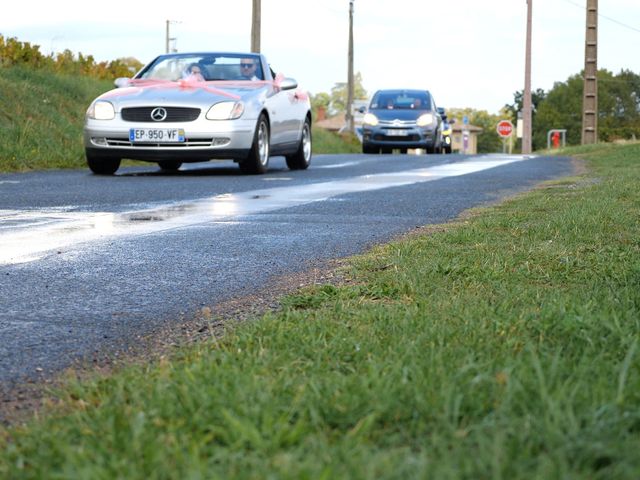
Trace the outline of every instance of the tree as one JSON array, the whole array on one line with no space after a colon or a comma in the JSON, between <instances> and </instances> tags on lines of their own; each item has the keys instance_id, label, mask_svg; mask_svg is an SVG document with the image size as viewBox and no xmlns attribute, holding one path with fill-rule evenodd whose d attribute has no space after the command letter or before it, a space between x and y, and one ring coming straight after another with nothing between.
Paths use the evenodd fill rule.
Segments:
<instances>
[{"instance_id":1,"label":"tree","mask_svg":"<svg viewBox=\"0 0 640 480\"><path fill-rule=\"evenodd\" d=\"M581 75L573 75L565 82L556 82L547 95L545 101L539 105L536 120L534 124L532 141L534 149L543 149L547 147L547 132L552 129L567 129L566 139L568 144L580 144L581 140L582 116L582 95L584 82Z\"/></svg>"},{"instance_id":2,"label":"tree","mask_svg":"<svg viewBox=\"0 0 640 480\"><path fill-rule=\"evenodd\" d=\"M537 89L531 93L532 107L532 132L533 130L532 146L534 150L541 147L536 142L536 118L539 107L544 101L546 97L546 92L542 89ZM524 90L514 92L514 104L506 104L503 109L510 117L510 119L515 126L517 124L518 114L523 110L524 98ZM521 140L517 140L515 147L516 149L520 149Z\"/></svg>"},{"instance_id":3,"label":"tree","mask_svg":"<svg viewBox=\"0 0 640 480\"><path fill-rule=\"evenodd\" d=\"M635 138L640 137L640 76L628 70L622 70L617 76L604 69L598 71L598 107L599 113L598 124L599 140L604 141ZM552 129L567 129L566 142L571 145L581 144L582 126L583 91L584 83L582 73L570 77L564 82L557 82L547 94L545 99L539 106L534 127L533 144L536 149L547 148L547 132Z\"/></svg>"},{"instance_id":4,"label":"tree","mask_svg":"<svg viewBox=\"0 0 640 480\"><path fill-rule=\"evenodd\" d=\"M335 84L331 91L330 99L331 97L330 109L332 113L345 112L346 110L347 97L348 95L346 82L341 82ZM368 98L367 92L362 85L362 74L359 72L354 75L354 100L364 100Z\"/></svg>"},{"instance_id":5,"label":"tree","mask_svg":"<svg viewBox=\"0 0 640 480\"><path fill-rule=\"evenodd\" d=\"M491 114L483 110L480 111L469 108L459 109L447 109L447 114L450 119L455 119L457 124L462 123L462 117L467 116L470 124L481 128L484 130L478 134L478 142L477 147L478 153L493 153L502 151L502 141L497 133L496 128L497 123L501 120L500 116Z\"/></svg>"},{"instance_id":6,"label":"tree","mask_svg":"<svg viewBox=\"0 0 640 480\"><path fill-rule=\"evenodd\" d=\"M325 92L321 92L311 96L311 105L314 110L317 110L319 107L323 108L328 109L331 101L331 98L329 94Z\"/></svg>"}]
</instances>

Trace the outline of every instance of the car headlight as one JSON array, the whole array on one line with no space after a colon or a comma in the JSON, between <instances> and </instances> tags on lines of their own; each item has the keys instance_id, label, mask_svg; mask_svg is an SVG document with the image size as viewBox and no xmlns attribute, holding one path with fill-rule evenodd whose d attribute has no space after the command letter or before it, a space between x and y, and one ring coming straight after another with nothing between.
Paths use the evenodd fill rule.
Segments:
<instances>
[{"instance_id":1,"label":"car headlight","mask_svg":"<svg viewBox=\"0 0 640 480\"><path fill-rule=\"evenodd\" d=\"M93 119L100 120L111 120L115 118L115 110L113 106L110 102L106 101L97 101L92 104L87 113L88 117Z\"/></svg>"},{"instance_id":2,"label":"car headlight","mask_svg":"<svg viewBox=\"0 0 640 480\"><path fill-rule=\"evenodd\" d=\"M434 120L434 116L430 113L428 113L421 115L417 120L417 125L421 127L429 126L429 125L433 124Z\"/></svg>"},{"instance_id":3,"label":"car headlight","mask_svg":"<svg viewBox=\"0 0 640 480\"><path fill-rule=\"evenodd\" d=\"M244 106L242 102L225 101L213 105L208 111L205 117L210 120L227 120L240 118L244 111Z\"/></svg>"},{"instance_id":4,"label":"car headlight","mask_svg":"<svg viewBox=\"0 0 640 480\"><path fill-rule=\"evenodd\" d=\"M363 122L365 125L374 126L378 125L378 120L376 116L372 113L368 113L364 115Z\"/></svg>"}]
</instances>

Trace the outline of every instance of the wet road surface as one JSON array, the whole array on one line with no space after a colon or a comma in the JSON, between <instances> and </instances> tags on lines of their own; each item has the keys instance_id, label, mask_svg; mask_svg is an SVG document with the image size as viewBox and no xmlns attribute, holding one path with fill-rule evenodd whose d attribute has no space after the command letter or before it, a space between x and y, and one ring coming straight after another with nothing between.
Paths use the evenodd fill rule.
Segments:
<instances>
[{"instance_id":1,"label":"wet road surface","mask_svg":"<svg viewBox=\"0 0 640 480\"><path fill-rule=\"evenodd\" d=\"M56 372L100 350L124 349L137 338L176 320L191 317L202 308L267 287L273 277L299 272L335 258L352 255L416 227L450 220L466 209L493 201L546 180L573 173L570 158L508 156L316 155L308 171L288 171L282 158L274 158L267 175L244 176L230 163L189 164L173 175L160 172L155 165L122 168L115 177L93 176L87 171L57 171L0 176L0 383L8 384Z\"/></svg>"}]
</instances>

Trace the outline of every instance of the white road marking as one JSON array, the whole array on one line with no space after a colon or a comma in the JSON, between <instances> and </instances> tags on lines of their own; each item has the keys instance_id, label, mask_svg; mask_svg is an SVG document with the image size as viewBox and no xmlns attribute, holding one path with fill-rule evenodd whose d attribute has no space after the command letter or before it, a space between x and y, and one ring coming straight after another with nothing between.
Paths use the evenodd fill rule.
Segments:
<instances>
[{"instance_id":1,"label":"white road marking","mask_svg":"<svg viewBox=\"0 0 640 480\"><path fill-rule=\"evenodd\" d=\"M309 185L276 187L231 194L225 194L193 201L167 204L147 209L118 213L68 211L64 208L43 209L19 211L13 210L0 210L0 264L15 264L37 260L51 253L85 242L93 242L117 237L150 234L171 229L188 227L200 224L239 221L239 217L321 201L349 193L369 191L431 181L447 177L459 176L525 160L530 157L511 155L490 155L444 165L389 173L375 174Z\"/></svg>"},{"instance_id":2,"label":"white road marking","mask_svg":"<svg viewBox=\"0 0 640 480\"><path fill-rule=\"evenodd\" d=\"M363 161L349 161L351 162L346 162L334 164L320 165L314 165L313 169L330 169L341 168L356 165L363 163Z\"/></svg>"}]
</instances>

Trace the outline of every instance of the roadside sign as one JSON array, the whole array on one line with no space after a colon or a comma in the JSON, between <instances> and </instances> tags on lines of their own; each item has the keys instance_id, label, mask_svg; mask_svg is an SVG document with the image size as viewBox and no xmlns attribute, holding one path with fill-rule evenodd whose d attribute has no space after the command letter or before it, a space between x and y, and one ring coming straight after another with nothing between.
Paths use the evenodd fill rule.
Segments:
<instances>
[{"instance_id":1,"label":"roadside sign","mask_svg":"<svg viewBox=\"0 0 640 480\"><path fill-rule=\"evenodd\" d=\"M502 137L506 138L511 136L513 132L514 128L513 124L508 120L503 120L498 123L497 128L497 133Z\"/></svg>"}]
</instances>

